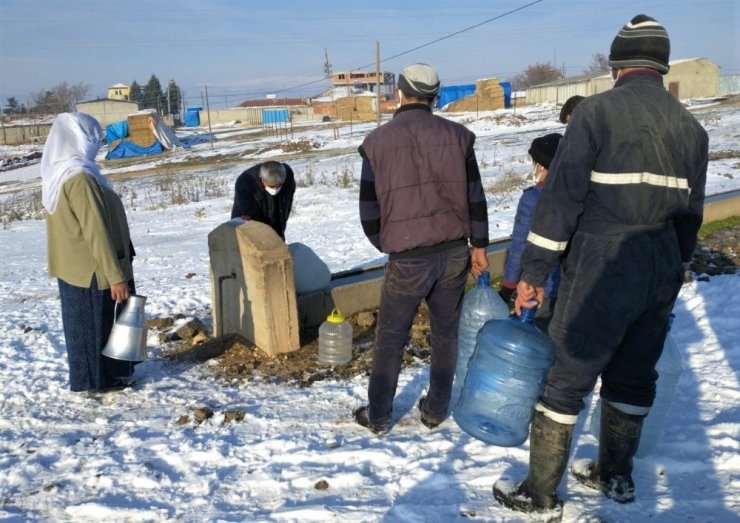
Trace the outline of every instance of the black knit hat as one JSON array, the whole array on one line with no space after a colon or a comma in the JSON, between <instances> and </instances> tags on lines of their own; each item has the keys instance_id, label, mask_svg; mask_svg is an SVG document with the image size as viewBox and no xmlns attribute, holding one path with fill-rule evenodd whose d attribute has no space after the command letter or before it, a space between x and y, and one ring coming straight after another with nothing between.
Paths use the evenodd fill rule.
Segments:
<instances>
[{"instance_id":1,"label":"black knit hat","mask_svg":"<svg viewBox=\"0 0 740 523\"><path fill-rule=\"evenodd\" d=\"M406 95L421 98L433 99L439 93L440 87L440 82L436 71L430 66L426 64L418 63L405 67L399 76L398 85L399 89Z\"/></svg>"},{"instance_id":2,"label":"black knit hat","mask_svg":"<svg viewBox=\"0 0 740 523\"><path fill-rule=\"evenodd\" d=\"M633 67L645 67L655 69L665 75L669 70L670 41L666 29L654 19L644 14L636 16L619 31L612 43L608 63L612 68Z\"/></svg>"},{"instance_id":3,"label":"black knit hat","mask_svg":"<svg viewBox=\"0 0 740 523\"><path fill-rule=\"evenodd\" d=\"M534 139L528 152L535 162L548 169L555 155L562 136L560 133L552 133Z\"/></svg>"}]
</instances>

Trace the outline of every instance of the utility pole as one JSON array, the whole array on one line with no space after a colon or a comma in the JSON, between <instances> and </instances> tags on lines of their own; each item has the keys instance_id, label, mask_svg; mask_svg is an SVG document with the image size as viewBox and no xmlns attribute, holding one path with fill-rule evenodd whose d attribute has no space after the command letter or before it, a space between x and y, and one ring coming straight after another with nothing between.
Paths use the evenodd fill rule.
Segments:
<instances>
[{"instance_id":1,"label":"utility pole","mask_svg":"<svg viewBox=\"0 0 740 523\"><path fill-rule=\"evenodd\" d=\"M333 124L333 131L334 139L339 139L339 133L336 122L337 116L336 103L334 99L334 91L332 77L332 67L329 62L327 49L325 47L325 54L324 71L329 81L330 94L331 106L334 112L332 120Z\"/></svg>"},{"instance_id":2,"label":"utility pole","mask_svg":"<svg viewBox=\"0 0 740 523\"><path fill-rule=\"evenodd\" d=\"M377 126L380 126L381 122L381 111L380 74L380 45L377 39L375 43L376 53L376 91L377 113Z\"/></svg>"},{"instance_id":3,"label":"utility pole","mask_svg":"<svg viewBox=\"0 0 740 523\"><path fill-rule=\"evenodd\" d=\"M209 135L211 147L211 150L213 150L213 137L211 125L211 117L209 105L209 100L208 96L207 85L205 87L205 94L206 108L208 117Z\"/></svg>"}]
</instances>

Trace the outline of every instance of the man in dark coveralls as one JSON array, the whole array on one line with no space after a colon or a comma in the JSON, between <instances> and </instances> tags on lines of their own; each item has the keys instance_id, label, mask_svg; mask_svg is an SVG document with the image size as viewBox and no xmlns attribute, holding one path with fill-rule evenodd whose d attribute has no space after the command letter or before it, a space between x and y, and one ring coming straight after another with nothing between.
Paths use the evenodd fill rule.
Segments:
<instances>
[{"instance_id":1,"label":"man in dark coveralls","mask_svg":"<svg viewBox=\"0 0 740 523\"><path fill-rule=\"evenodd\" d=\"M602 405L598 460L573 463L572 472L578 480L622 504L635 500L631 461L638 447L643 420L653 404L657 374L655 370L666 336L668 318L683 282L683 266L692 256L702 217L708 154L708 135L694 117L664 88L662 74L669 72L669 38L664 26L646 15L638 15L623 27L613 40L609 60L615 82L613 90L585 98L575 108L542 190L522 260L522 273L515 310L530 306L529 300L541 300L546 275L561 257L562 267L561 286L549 333L556 346L556 361L550 370L531 425L529 472L522 484L500 479L493 488L495 498L506 507L523 512L553 512L556 519L563 509L555 492L567 465L574 425L589 393L600 376Z\"/></svg>"}]
</instances>

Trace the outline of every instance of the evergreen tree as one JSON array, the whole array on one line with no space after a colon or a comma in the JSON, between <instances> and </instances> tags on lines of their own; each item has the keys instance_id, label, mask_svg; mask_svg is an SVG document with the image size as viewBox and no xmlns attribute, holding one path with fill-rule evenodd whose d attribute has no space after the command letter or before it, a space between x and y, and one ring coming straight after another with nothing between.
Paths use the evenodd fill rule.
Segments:
<instances>
[{"instance_id":1,"label":"evergreen tree","mask_svg":"<svg viewBox=\"0 0 740 523\"><path fill-rule=\"evenodd\" d=\"M181 94L180 89L175 82L173 78L168 83L166 95L167 100L168 114L180 115L181 98Z\"/></svg>"},{"instance_id":2,"label":"evergreen tree","mask_svg":"<svg viewBox=\"0 0 740 523\"><path fill-rule=\"evenodd\" d=\"M132 101L141 103L143 99L143 95L141 87L135 79L130 86L129 95L129 101Z\"/></svg>"},{"instance_id":3,"label":"evergreen tree","mask_svg":"<svg viewBox=\"0 0 740 523\"><path fill-rule=\"evenodd\" d=\"M21 111L21 107L15 97L7 98L7 104L4 110L5 114L18 114L23 111Z\"/></svg>"},{"instance_id":4,"label":"evergreen tree","mask_svg":"<svg viewBox=\"0 0 740 523\"><path fill-rule=\"evenodd\" d=\"M152 108L157 110L161 114L167 107L166 100L162 91L160 82L156 76L153 73L143 90L143 99L142 101L144 108Z\"/></svg>"}]
</instances>

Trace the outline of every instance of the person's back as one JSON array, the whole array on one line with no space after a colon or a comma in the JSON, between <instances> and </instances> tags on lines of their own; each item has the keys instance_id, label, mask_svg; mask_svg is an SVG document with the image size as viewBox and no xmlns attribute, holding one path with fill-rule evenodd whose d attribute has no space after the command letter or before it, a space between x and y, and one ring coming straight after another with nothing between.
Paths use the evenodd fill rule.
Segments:
<instances>
[{"instance_id":1,"label":"person's back","mask_svg":"<svg viewBox=\"0 0 740 523\"><path fill-rule=\"evenodd\" d=\"M384 253L396 253L419 247L433 246L441 242L469 237L471 232L468 219L467 198L466 158L474 142L474 135L461 125L432 114L428 106L421 104L408 104L399 109L393 119L367 136L362 146L375 174L375 190L381 213L380 243Z\"/></svg>"},{"instance_id":2,"label":"person's back","mask_svg":"<svg viewBox=\"0 0 740 523\"><path fill-rule=\"evenodd\" d=\"M703 198L703 180L698 179L703 171L702 162L706 162L707 134L695 119L664 87L660 74L645 68L627 74L618 81L615 89L583 100L569 128L568 146L575 150L555 166L558 171L570 173L589 165L594 165L590 174L586 179L590 180L579 227L588 227L594 223L610 223L633 226L648 225L664 223L682 213L691 205L695 212L702 212L698 204ZM594 143L598 152L596 156L589 143ZM689 197L688 187L694 188Z\"/></svg>"}]
</instances>

